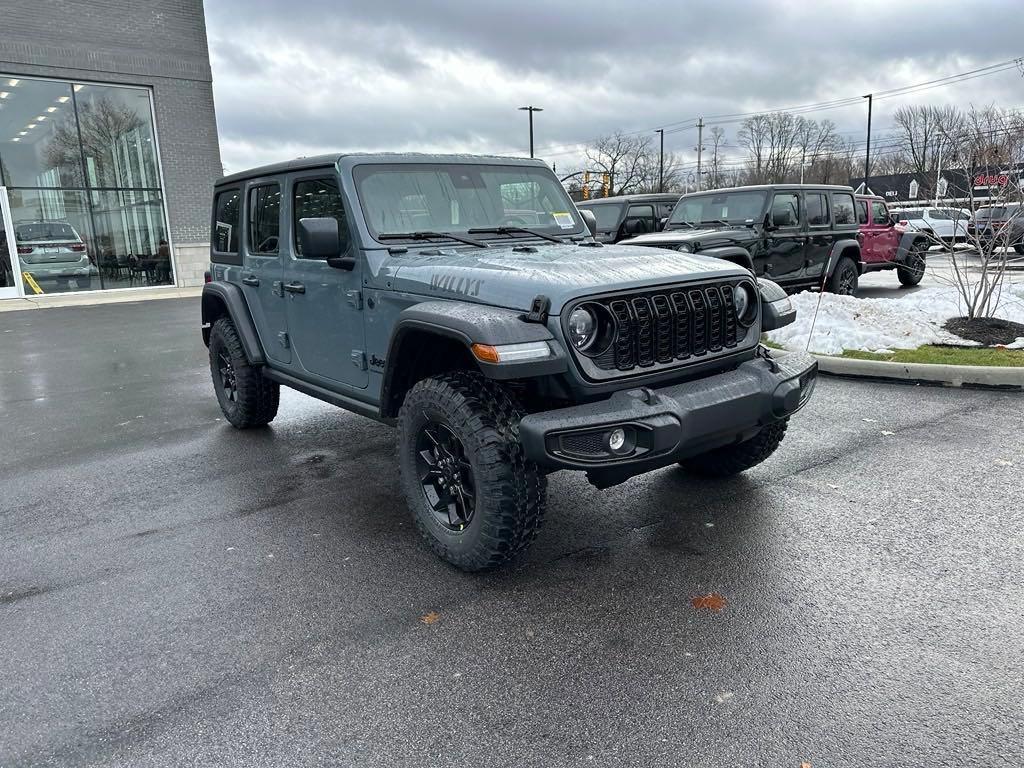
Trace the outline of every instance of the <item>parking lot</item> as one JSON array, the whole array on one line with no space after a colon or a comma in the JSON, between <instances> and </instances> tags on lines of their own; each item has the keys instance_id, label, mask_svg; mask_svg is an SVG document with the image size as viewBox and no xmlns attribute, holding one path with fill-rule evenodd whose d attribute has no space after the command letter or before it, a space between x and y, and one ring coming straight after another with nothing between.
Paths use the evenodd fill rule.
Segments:
<instances>
[{"instance_id":1,"label":"parking lot","mask_svg":"<svg viewBox=\"0 0 1024 768\"><path fill-rule=\"evenodd\" d=\"M1024 761L1021 700L1024 675L1024 512L1021 505L1024 425L1019 394L824 379L774 457L739 479L711 482L667 468L602 492L580 476L552 475L546 526L524 560L489 575L466 575L439 561L417 537L399 496L391 430L287 390L272 428L243 434L225 425L214 398L198 329L199 299L0 313L0 649L0 765L422 765L895 766L1021 765ZM691 598L713 591L728 601L720 613L693 609Z\"/></svg>"}]
</instances>

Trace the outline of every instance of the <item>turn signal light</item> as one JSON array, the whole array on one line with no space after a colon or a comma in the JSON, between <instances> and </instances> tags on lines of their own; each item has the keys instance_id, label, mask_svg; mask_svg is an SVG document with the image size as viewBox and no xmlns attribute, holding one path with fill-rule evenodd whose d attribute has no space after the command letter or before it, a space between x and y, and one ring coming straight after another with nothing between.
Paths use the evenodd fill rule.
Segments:
<instances>
[{"instance_id":1,"label":"turn signal light","mask_svg":"<svg viewBox=\"0 0 1024 768\"><path fill-rule=\"evenodd\" d=\"M496 364L500 362L500 357L497 349L493 346L476 343L471 345L471 350L476 358L481 361Z\"/></svg>"}]
</instances>

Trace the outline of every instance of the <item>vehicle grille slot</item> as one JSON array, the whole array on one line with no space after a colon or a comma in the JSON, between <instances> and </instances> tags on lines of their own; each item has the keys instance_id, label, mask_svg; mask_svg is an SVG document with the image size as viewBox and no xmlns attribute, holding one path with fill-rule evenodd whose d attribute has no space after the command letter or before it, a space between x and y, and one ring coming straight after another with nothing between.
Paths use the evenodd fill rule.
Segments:
<instances>
[{"instance_id":1,"label":"vehicle grille slot","mask_svg":"<svg viewBox=\"0 0 1024 768\"><path fill-rule=\"evenodd\" d=\"M724 328L723 305L720 293L717 288L712 287L705 290L705 295L708 305L708 343L710 351L721 351L723 344Z\"/></svg>"},{"instance_id":2,"label":"vehicle grille slot","mask_svg":"<svg viewBox=\"0 0 1024 768\"><path fill-rule=\"evenodd\" d=\"M684 359L690 356L692 348L690 326L692 315L685 294L677 292L670 295L671 302L675 317L675 355L677 359Z\"/></svg>"},{"instance_id":3,"label":"vehicle grille slot","mask_svg":"<svg viewBox=\"0 0 1024 768\"><path fill-rule=\"evenodd\" d=\"M706 301L702 290L692 290L687 294L692 310L692 319L690 324L691 338L691 347L693 355L704 355L708 350L707 333L708 329Z\"/></svg>"},{"instance_id":4,"label":"vehicle grille slot","mask_svg":"<svg viewBox=\"0 0 1024 768\"><path fill-rule=\"evenodd\" d=\"M653 365L655 361L654 344L654 323L653 314L649 300L643 296L633 299L632 304L636 320L637 354L637 361L639 365L644 367Z\"/></svg>"},{"instance_id":5,"label":"vehicle grille slot","mask_svg":"<svg viewBox=\"0 0 1024 768\"><path fill-rule=\"evenodd\" d=\"M725 334L724 345L730 347L736 344L737 340L737 324L735 308L734 290L732 286L724 285L721 287L724 309Z\"/></svg>"},{"instance_id":6,"label":"vehicle grille slot","mask_svg":"<svg viewBox=\"0 0 1024 768\"><path fill-rule=\"evenodd\" d=\"M655 294L651 300L655 316L656 337L655 352L657 363L669 363L674 358L673 341L673 317L668 298L662 294Z\"/></svg>"},{"instance_id":7,"label":"vehicle grille slot","mask_svg":"<svg viewBox=\"0 0 1024 768\"><path fill-rule=\"evenodd\" d=\"M614 344L615 352L615 367L626 372L636 366L634 325L628 303L624 300L613 300L608 307L616 319L618 331Z\"/></svg>"}]
</instances>

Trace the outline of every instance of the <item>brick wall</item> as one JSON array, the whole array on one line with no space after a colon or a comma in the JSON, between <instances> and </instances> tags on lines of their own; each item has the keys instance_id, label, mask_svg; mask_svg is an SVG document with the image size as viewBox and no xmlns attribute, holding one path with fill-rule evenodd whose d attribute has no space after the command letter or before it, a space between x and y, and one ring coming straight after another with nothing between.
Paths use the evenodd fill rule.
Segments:
<instances>
[{"instance_id":1,"label":"brick wall","mask_svg":"<svg viewBox=\"0 0 1024 768\"><path fill-rule=\"evenodd\" d=\"M181 281L194 279L196 246L209 242L210 201L214 181L222 174L202 0L8 0L4 5L0 43L0 72L58 79L74 79L147 86L152 88L170 234Z\"/></svg>"}]
</instances>

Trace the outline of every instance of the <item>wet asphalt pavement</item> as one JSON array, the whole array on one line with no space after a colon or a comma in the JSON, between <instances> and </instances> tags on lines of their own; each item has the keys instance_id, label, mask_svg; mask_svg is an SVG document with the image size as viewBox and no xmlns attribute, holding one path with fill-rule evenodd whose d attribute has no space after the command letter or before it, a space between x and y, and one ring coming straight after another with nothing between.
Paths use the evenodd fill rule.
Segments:
<instances>
[{"instance_id":1,"label":"wet asphalt pavement","mask_svg":"<svg viewBox=\"0 0 1024 768\"><path fill-rule=\"evenodd\" d=\"M280 416L267 431L239 433L220 420L198 331L198 299L0 313L0 765L218 766L801 766L1018 766L1024 763L1024 409L1021 395L824 379L775 456L742 478L713 482L690 479L675 468L655 472L601 493L573 474L551 476L547 524L526 558L495 574L466 576L436 559L417 538L397 491L392 430L294 393L284 392ZM691 597L715 591L728 601L721 613L694 610Z\"/></svg>"}]
</instances>

